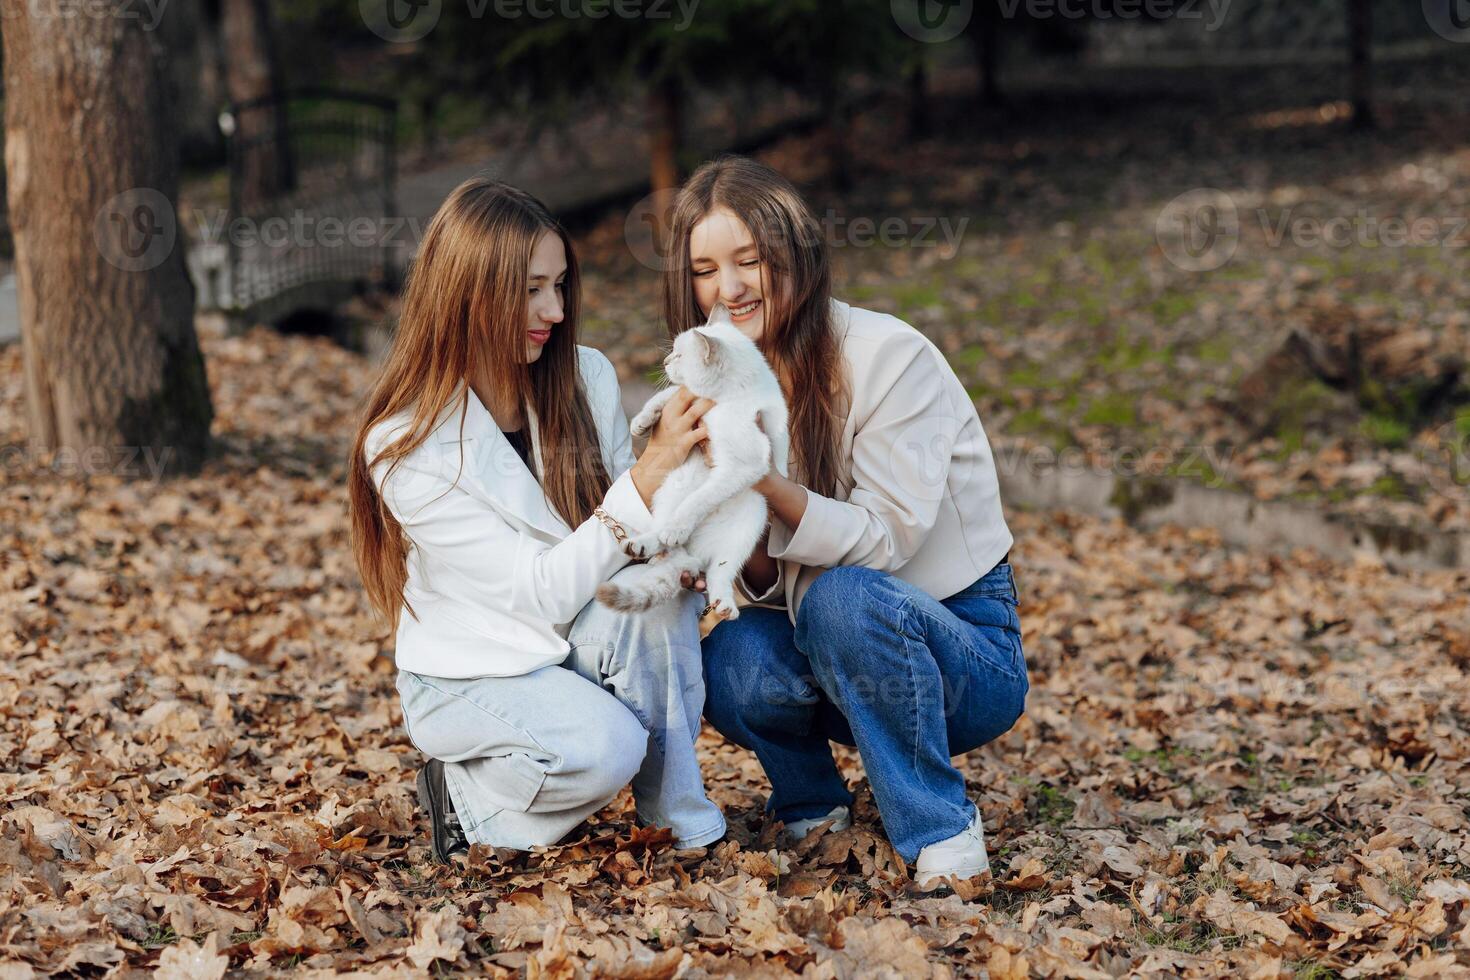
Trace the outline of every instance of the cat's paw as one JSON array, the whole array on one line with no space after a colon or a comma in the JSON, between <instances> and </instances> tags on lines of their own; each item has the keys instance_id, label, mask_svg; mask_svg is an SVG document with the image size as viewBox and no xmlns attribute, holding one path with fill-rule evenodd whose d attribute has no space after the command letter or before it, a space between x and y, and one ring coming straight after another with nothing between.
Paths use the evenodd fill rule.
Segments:
<instances>
[{"instance_id":1,"label":"cat's paw","mask_svg":"<svg viewBox=\"0 0 1470 980\"><path fill-rule=\"evenodd\" d=\"M657 533L657 539L662 548L670 549L682 547L692 535L695 529L692 525L678 524L674 524L661 528Z\"/></svg>"},{"instance_id":2,"label":"cat's paw","mask_svg":"<svg viewBox=\"0 0 1470 980\"><path fill-rule=\"evenodd\" d=\"M660 542L659 532L651 531L631 537L628 542L628 549L634 559L647 559L655 556L665 549Z\"/></svg>"},{"instance_id":3,"label":"cat's paw","mask_svg":"<svg viewBox=\"0 0 1470 980\"><path fill-rule=\"evenodd\" d=\"M651 412L641 412L630 422L630 435L641 438L649 435L657 425L662 413L661 409Z\"/></svg>"},{"instance_id":4,"label":"cat's paw","mask_svg":"<svg viewBox=\"0 0 1470 980\"><path fill-rule=\"evenodd\" d=\"M724 620L736 620L739 616L739 611L735 599L731 596L713 599L707 607L706 612L714 615L718 618Z\"/></svg>"}]
</instances>

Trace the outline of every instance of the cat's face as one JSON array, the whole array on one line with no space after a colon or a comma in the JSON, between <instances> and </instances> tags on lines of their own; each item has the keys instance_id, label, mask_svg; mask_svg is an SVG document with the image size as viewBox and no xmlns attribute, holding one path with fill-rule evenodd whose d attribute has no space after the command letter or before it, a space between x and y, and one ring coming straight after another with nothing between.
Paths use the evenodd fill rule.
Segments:
<instances>
[{"instance_id":1,"label":"cat's face","mask_svg":"<svg viewBox=\"0 0 1470 980\"><path fill-rule=\"evenodd\" d=\"M664 360L665 373L673 384L682 385L696 392L717 390L730 358L735 354L730 348L731 341L739 335L726 309L722 306L715 306L705 326L685 331L675 339L671 353Z\"/></svg>"}]
</instances>

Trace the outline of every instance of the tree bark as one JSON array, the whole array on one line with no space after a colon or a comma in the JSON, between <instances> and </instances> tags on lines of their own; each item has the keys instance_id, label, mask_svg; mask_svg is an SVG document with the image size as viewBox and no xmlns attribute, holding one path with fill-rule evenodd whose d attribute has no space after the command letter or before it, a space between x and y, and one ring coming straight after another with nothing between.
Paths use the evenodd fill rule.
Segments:
<instances>
[{"instance_id":1,"label":"tree bark","mask_svg":"<svg viewBox=\"0 0 1470 980\"><path fill-rule=\"evenodd\" d=\"M971 44L979 75L977 94L980 104L987 108L1003 107L1004 99L999 74L1001 51L1001 22L995 6L983 1L978 7L966 32Z\"/></svg>"},{"instance_id":2,"label":"tree bark","mask_svg":"<svg viewBox=\"0 0 1470 980\"><path fill-rule=\"evenodd\" d=\"M1350 74L1351 96L1354 111L1353 122L1356 129L1373 129L1376 122L1373 103L1372 64L1372 0L1348 0L1350 53Z\"/></svg>"},{"instance_id":3,"label":"tree bark","mask_svg":"<svg viewBox=\"0 0 1470 980\"><path fill-rule=\"evenodd\" d=\"M222 0L221 38L225 53L226 87L230 100L236 105L281 94L285 88L268 0ZM265 108L237 114L234 140L247 150L241 158L242 207L248 212L256 210L255 204L276 198L295 187L295 176L284 103L277 102Z\"/></svg>"},{"instance_id":4,"label":"tree bark","mask_svg":"<svg viewBox=\"0 0 1470 980\"><path fill-rule=\"evenodd\" d=\"M932 119L928 89L928 71L926 63L922 58L918 58L910 68L908 82L908 130L911 139L924 139L932 134Z\"/></svg>"},{"instance_id":5,"label":"tree bark","mask_svg":"<svg viewBox=\"0 0 1470 980\"><path fill-rule=\"evenodd\" d=\"M682 95L675 80L667 79L655 83L650 92L650 179L652 192L676 188L680 182L678 159L683 137L683 116Z\"/></svg>"},{"instance_id":6,"label":"tree bark","mask_svg":"<svg viewBox=\"0 0 1470 980\"><path fill-rule=\"evenodd\" d=\"M177 116L181 157L186 167L192 163L214 168L224 161L224 143L218 121L219 113L227 100L225 95L218 4L195 0L191 3L167 7L167 16L162 17L158 32L168 53L168 75Z\"/></svg>"},{"instance_id":7,"label":"tree bark","mask_svg":"<svg viewBox=\"0 0 1470 980\"><path fill-rule=\"evenodd\" d=\"M186 269L181 230L175 214L178 168L174 117L157 37L145 28L129 0L112 0L97 15L62 18L17 7L3 29L8 197L14 235L29 437L34 451L61 450L74 471L145 477L196 470L208 452L212 410L203 360L194 329L194 290Z\"/></svg>"}]
</instances>

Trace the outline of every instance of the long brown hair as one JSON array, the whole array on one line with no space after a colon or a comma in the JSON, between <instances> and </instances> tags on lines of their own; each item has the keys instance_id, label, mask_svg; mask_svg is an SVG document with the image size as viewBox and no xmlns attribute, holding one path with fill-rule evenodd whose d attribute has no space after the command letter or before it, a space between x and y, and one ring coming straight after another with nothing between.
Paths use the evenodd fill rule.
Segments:
<instances>
[{"instance_id":1,"label":"long brown hair","mask_svg":"<svg viewBox=\"0 0 1470 980\"><path fill-rule=\"evenodd\" d=\"M662 310L672 337L705 321L695 297L689 252L692 228L717 208L726 207L744 222L755 241L762 264L762 290L766 311L766 328L759 345L781 383L789 408L793 469L799 468L800 482L819 494L831 496L837 487L841 452L840 440L849 385L831 315L831 273L827 246L819 221L793 185L777 171L749 158L727 154L701 165L676 195L669 221Z\"/></svg>"},{"instance_id":2,"label":"long brown hair","mask_svg":"<svg viewBox=\"0 0 1470 980\"><path fill-rule=\"evenodd\" d=\"M499 180L477 175L456 186L431 220L403 288L401 314L391 351L361 413L348 473L353 550L371 604L396 630L406 581L407 537L379 494L370 472L381 462L391 462L389 473L428 438L450 401L467 410L471 378L488 378L496 387L497 402L531 409L536 417L542 469L540 481L548 501L572 528L586 521L612 484L601 457L597 431L580 378L576 335L579 304L578 267L570 238L538 199ZM536 362L525 361L530 259L537 240L547 232L561 237L567 256L563 316ZM372 461L365 458L368 431L379 422L408 410L412 420Z\"/></svg>"}]
</instances>

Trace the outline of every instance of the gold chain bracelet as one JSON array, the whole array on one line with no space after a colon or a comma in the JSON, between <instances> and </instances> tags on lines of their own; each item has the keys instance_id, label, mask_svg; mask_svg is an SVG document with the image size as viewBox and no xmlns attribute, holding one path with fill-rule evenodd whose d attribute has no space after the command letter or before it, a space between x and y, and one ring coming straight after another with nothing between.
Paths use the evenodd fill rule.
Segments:
<instances>
[{"instance_id":1,"label":"gold chain bracelet","mask_svg":"<svg viewBox=\"0 0 1470 980\"><path fill-rule=\"evenodd\" d=\"M632 550L632 543L626 530L622 525L608 514L600 505L593 512L593 516L609 529L625 554L631 558L641 557Z\"/></svg>"}]
</instances>

